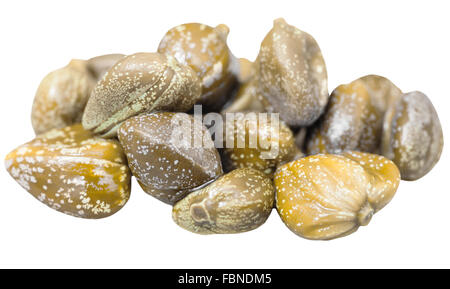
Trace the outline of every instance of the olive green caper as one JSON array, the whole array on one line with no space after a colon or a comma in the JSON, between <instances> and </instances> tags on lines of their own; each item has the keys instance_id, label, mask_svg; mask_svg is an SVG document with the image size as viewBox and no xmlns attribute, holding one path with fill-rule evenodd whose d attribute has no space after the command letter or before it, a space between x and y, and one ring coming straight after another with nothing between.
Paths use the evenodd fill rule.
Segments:
<instances>
[{"instance_id":1,"label":"olive green caper","mask_svg":"<svg viewBox=\"0 0 450 289\"><path fill-rule=\"evenodd\" d=\"M371 100L376 109L384 115L384 114L391 105L403 92L393 83L388 79L382 76L376 75L370 74L372 75L367 75L360 78L359 79L365 86L371 98Z\"/></svg>"},{"instance_id":2,"label":"olive green caper","mask_svg":"<svg viewBox=\"0 0 450 289\"><path fill-rule=\"evenodd\" d=\"M35 96L32 109L31 118L33 128L36 134L40 134L55 128L62 128L80 122L87 102L92 89L95 84L94 80L86 68L85 60L72 60L68 65L52 72L47 75L41 82Z\"/></svg>"},{"instance_id":3,"label":"olive green caper","mask_svg":"<svg viewBox=\"0 0 450 289\"><path fill-rule=\"evenodd\" d=\"M311 128L311 132L308 138L306 148L308 154L329 153L338 153L348 150L354 150L368 152L374 152L378 147L380 142L383 117L382 113L374 106L371 98L366 87L362 81L356 80L348 84L339 86L332 92L328 106L322 118Z\"/></svg>"},{"instance_id":4,"label":"olive green caper","mask_svg":"<svg viewBox=\"0 0 450 289\"><path fill-rule=\"evenodd\" d=\"M239 67L239 62L232 54L227 45L226 40L230 29L225 25L221 24L214 28L204 24L196 23L188 23L171 28L165 35L161 41L158 48L158 52L174 56L181 63L190 66L197 73L202 85L202 94L199 103L205 106L205 110L219 110L225 103L229 97L231 92L236 84Z\"/></svg>"},{"instance_id":5,"label":"olive green caper","mask_svg":"<svg viewBox=\"0 0 450 289\"><path fill-rule=\"evenodd\" d=\"M263 224L269 216L272 210L274 202L274 189L271 179L258 170L247 168L241 169L237 169L221 177L215 181L200 189L191 193L181 200L176 203L172 212L173 220L180 226L189 231L200 234L214 234L239 233L252 230Z\"/></svg>"},{"instance_id":6,"label":"olive green caper","mask_svg":"<svg viewBox=\"0 0 450 289\"><path fill-rule=\"evenodd\" d=\"M112 67L96 85L86 106L82 121L83 126L97 134L101 134L105 137L115 137L118 126L128 118L143 112L160 111L188 111L198 99L201 91L199 80L194 71L190 68L177 62L173 57L157 53L137 53L121 59Z\"/></svg>"},{"instance_id":7,"label":"olive green caper","mask_svg":"<svg viewBox=\"0 0 450 289\"><path fill-rule=\"evenodd\" d=\"M131 186L131 174L126 162L126 158L120 145L117 140L99 138L92 135L90 131L84 130L80 123L60 129L53 129L20 146L8 154L5 159L5 166L12 177L25 189L38 200L53 209L69 215L84 218L94 219L107 217L119 211L127 202L130 196Z\"/></svg>"},{"instance_id":8,"label":"olive green caper","mask_svg":"<svg viewBox=\"0 0 450 289\"><path fill-rule=\"evenodd\" d=\"M281 119L291 126L304 126L312 124L320 115L327 104L328 98L327 70L319 47L312 36L286 23L285 19L276 19L272 29L263 40L255 65L256 76L267 110L280 113Z\"/></svg>"},{"instance_id":9,"label":"olive green caper","mask_svg":"<svg viewBox=\"0 0 450 289\"><path fill-rule=\"evenodd\" d=\"M308 154L327 153L337 153L348 150L354 150L374 153L379 151L379 147L381 140L383 121L386 111L397 98L401 95L401 91L389 79L376 75L367 75L347 84L339 86L332 92L329 103L321 119L310 129L310 133L306 143Z\"/></svg>"},{"instance_id":10,"label":"olive green caper","mask_svg":"<svg viewBox=\"0 0 450 289\"><path fill-rule=\"evenodd\" d=\"M226 170L230 170L238 168L243 168L247 167L257 169L271 176L278 165L293 159L296 152L296 148L292 131L282 122L277 119L273 121L268 113L242 113L236 114L232 120L227 118L225 129L226 135L225 144L223 152L223 160Z\"/></svg>"}]
</instances>

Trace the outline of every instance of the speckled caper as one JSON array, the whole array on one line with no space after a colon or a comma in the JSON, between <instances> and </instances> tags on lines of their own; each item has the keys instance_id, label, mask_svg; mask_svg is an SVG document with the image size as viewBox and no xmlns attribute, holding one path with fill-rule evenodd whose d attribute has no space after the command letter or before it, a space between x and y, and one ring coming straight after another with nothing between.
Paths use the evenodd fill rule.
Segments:
<instances>
[{"instance_id":1,"label":"speckled caper","mask_svg":"<svg viewBox=\"0 0 450 289\"><path fill-rule=\"evenodd\" d=\"M368 202L371 203L375 213L383 208L391 201L395 194L400 183L400 173L398 167L390 160L382 156L374 154L355 151L347 151L342 153L342 155L360 164L371 177L371 184L368 188Z\"/></svg>"},{"instance_id":2,"label":"speckled caper","mask_svg":"<svg viewBox=\"0 0 450 289\"><path fill-rule=\"evenodd\" d=\"M41 202L56 210L73 216L85 218L102 218L113 214L122 208L129 198L131 186L131 174L126 164L126 158L118 142L114 140L109 140L93 137L92 133L83 129L81 123L61 129L54 129L38 136L33 140L17 148L7 155L5 161L6 168L11 175L20 185Z\"/></svg>"},{"instance_id":3,"label":"speckled caper","mask_svg":"<svg viewBox=\"0 0 450 289\"><path fill-rule=\"evenodd\" d=\"M393 198L400 181L400 174L394 163L382 156L359 152L347 152L342 155L325 154L310 156L286 164L278 168L275 174L274 182L276 190L276 208L282 220L291 231L304 238L318 240L328 240L345 236L354 232L361 226L368 225L374 214L382 208Z\"/></svg>"},{"instance_id":4,"label":"speckled caper","mask_svg":"<svg viewBox=\"0 0 450 289\"><path fill-rule=\"evenodd\" d=\"M378 147L380 142L382 129L383 115L381 111L375 106L369 93L364 83L359 79L348 84L338 86L332 93L325 113L318 123L312 128L307 140L306 149L307 154L330 153L337 153L348 150L355 150L369 152L374 152Z\"/></svg>"},{"instance_id":5,"label":"speckled caper","mask_svg":"<svg viewBox=\"0 0 450 289\"><path fill-rule=\"evenodd\" d=\"M393 83L388 79L382 76L376 75L367 75L358 79L364 84L371 98L371 101L374 107L384 115L387 110L391 105L403 92Z\"/></svg>"},{"instance_id":6,"label":"speckled caper","mask_svg":"<svg viewBox=\"0 0 450 289\"><path fill-rule=\"evenodd\" d=\"M392 160L399 167L402 179L407 180L415 180L421 178L430 171L439 160L443 146L443 134L440 122L434 106L426 95L417 91L404 94L397 98L387 112L384 119L381 151L383 155Z\"/></svg>"},{"instance_id":7,"label":"speckled caper","mask_svg":"<svg viewBox=\"0 0 450 289\"><path fill-rule=\"evenodd\" d=\"M158 48L158 52L174 56L180 63L191 66L197 74L202 84L202 94L199 103L205 106L205 110L219 110L227 100L236 83L239 66L239 62L232 54L227 46L226 39L230 29L225 25L221 24L214 28L200 23L189 23L174 27L167 32L161 41Z\"/></svg>"},{"instance_id":8,"label":"speckled caper","mask_svg":"<svg viewBox=\"0 0 450 289\"><path fill-rule=\"evenodd\" d=\"M304 126L312 124L320 115L327 104L328 98L327 70L319 47L312 36L286 23L285 19L276 19L272 29L263 40L255 65L256 76L266 108L269 112L279 112L282 120L291 126Z\"/></svg>"},{"instance_id":9,"label":"speckled caper","mask_svg":"<svg viewBox=\"0 0 450 289\"><path fill-rule=\"evenodd\" d=\"M200 82L194 71L187 66L180 64L174 57L156 53L137 53L121 59L111 68L97 84L93 90L88 102L81 122L85 128L105 137L112 137L116 135L118 126L128 118L143 112L160 111L188 111L198 99L201 92Z\"/></svg>"},{"instance_id":10,"label":"speckled caper","mask_svg":"<svg viewBox=\"0 0 450 289\"><path fill-rule=\"evenodd\" d=\"M221 177L205 187L191 193L183 199L176 203L172 212L173 220L180 226L189 231L200 234L215 234L239 233L252 230L263 224L267 219L272 211L274 200L274 188L271 180L260 171L248 168L237 169Z\"/></svg>"},{"instance_id":11,"label":"speckled caper","mask_svg":"<svg viewBox=\"0 0 450 289\"><path fill-rule=\"evenodd\" d=\"M126 56L122 54L106 54L108 55L103 55L94 57L87 60L86 64L89 71L92 75L97 81L101 79L107 71L111 69L114 65L116 63L120 60Z\"/></svg>"},{"instance_id":12,"label":"speckled caper","mask_svg":"<svg viewBox=\"0 0 450 289\"><path fill-rule=\"evenodd\" d=\"M282 121L273 122L270 115L266 113L240 113L235 115L233 121L227 119L225 127L226 136L223 154L223 160L226 170L249 167L262 171L268 175L271 175L279 164L292 160L296 153L296 148L292 131Z\"/></svg>"},{"instance_id":13,"label":"speckled caper","mask_svg":"<svg viewBox=\"0 0 450 289\"><path fill-rule=\"evenodd\" d=\"M161 112L161 113L142 114L128 119L119 127L118 136L127 157L129 166L132 172L145 192L166 203L172 204L182 198L191 190L221 175L222 169L220 158L209 133L202 124L197 127L192 116L184 113ZM197 146L195 141L199 141Z\"/></svg>"},{"instance_id":14,"label":"speckled caper","mask_svg":"<svg viewBox=\"0 0 450 289\"><path fill-rule=\"evenodd\" d=\"M41 82L35 96L32 108L31 119L33 128L36 134L40 134L54 128L62 128L77 123L81 122L82 115L92 89L95 84L95 80L86 69L85 61L81 60L72 60L68 65L52 72L47 75Z\"/></svg>"}]
</instances>

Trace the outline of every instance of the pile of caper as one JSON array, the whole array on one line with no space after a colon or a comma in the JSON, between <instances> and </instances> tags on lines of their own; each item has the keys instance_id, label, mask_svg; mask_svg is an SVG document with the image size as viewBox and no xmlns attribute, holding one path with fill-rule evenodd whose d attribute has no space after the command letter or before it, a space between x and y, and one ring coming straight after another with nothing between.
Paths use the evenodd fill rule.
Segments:
<instances>
[{"instance_id":1,"label":"pile of caper","mask_svg":"<svg viewBox=\"0 0 450 289\"><path fill-rule=\"evenodd\" d=\"M5 161L6 169L16 181L36 198L53 209L73 216L85 218L102 218L113 214L125 205L130 196L132 175L146 193L172 206L173 220L184 229L201 234L246 232L262 225L275 207L286 226L299 236L310 239L332 239L348 235L370 222L372 216L391 201L401 180L416 180L428 173L439 160L443 145L442 128L435 109L426 95L417 91L404 93L388 79L378 75L368 75L336 88L329 95L326 68L320 48L312 36L278 18L262 42L255 62L236 58L227 45L228 26L224 25L213 27L197 23L182 24L171 29L165 34L155 52L104 55L85 60L73 60L66 66L50 73L43 79L35 95L31 118L36 138L7 154ZM207 113L223 117L226 121L219 132L228 132L222 140L211 133L210 126L204 123ZM251 137L270 140L277 147L275 154L260 143L249 145ZM202 105L201 123L197 122L194 105ZM251 123L247 121L254 115L271 121ZM193 139L201 139L201 146L190 145ZM190 138L173 141L177 135Z\"/></svg>"}]
</instances>

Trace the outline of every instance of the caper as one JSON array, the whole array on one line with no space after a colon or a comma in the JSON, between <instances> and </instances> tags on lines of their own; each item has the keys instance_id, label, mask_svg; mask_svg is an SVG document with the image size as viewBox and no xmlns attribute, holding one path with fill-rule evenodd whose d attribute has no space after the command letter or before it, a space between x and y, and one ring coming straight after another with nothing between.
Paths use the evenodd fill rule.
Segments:
<instances>
[{"instance_id":1,"label":"caper","mask_svg":"<svg viewBox=\"0 0 450 289\"><path fill-rule=\"evenodd\" d=\"M249 168L237 169L221 177L205 187L191 193L174 205L172 215L174 220L178 225L187 230L195 233L204 234L214 234L239 233L252 230L263 224L267 219L271 213L274 201L274 189L271 180L263 173L257 170Z\"/></svg>"}]
</instances>

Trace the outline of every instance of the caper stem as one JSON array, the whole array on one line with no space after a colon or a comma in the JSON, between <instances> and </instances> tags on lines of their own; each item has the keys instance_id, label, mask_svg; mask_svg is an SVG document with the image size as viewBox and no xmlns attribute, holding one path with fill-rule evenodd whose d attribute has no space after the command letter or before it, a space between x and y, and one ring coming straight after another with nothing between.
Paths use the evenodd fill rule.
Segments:
<instances>
[{"instance_id":1,"label":"caper stem","mask_svg":"<svg viewBox=\"0 0 450 289\"><path fill-rule=\"evenodd\" d=\"M374 211L373 209L368 202L367 202L358 213L357 216L358 222L360 226L364 226L368 225L374 213Z\"/></svg>"}]
</instances>

